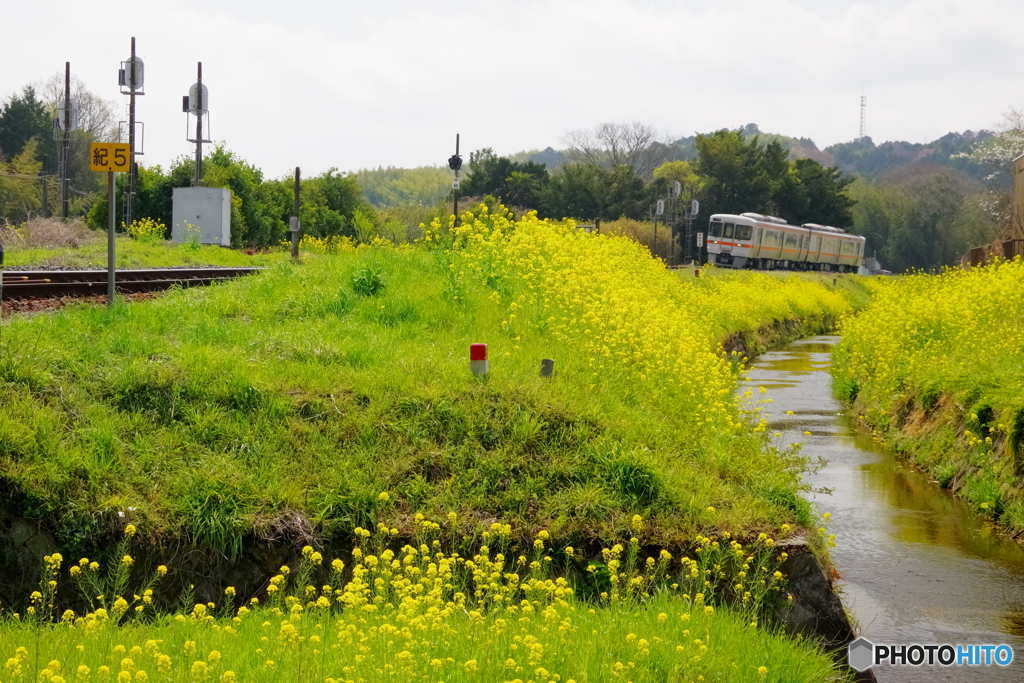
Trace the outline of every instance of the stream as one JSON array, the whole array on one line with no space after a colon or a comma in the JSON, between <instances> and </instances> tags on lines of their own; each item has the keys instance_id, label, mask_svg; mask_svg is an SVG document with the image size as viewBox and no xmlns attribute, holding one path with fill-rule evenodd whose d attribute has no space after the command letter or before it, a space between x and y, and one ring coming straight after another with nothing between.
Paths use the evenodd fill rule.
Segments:
<instances>
[{"instance_id":1,"label":"stream","mask_svg":"<svg viewBox=\"0 0 1024 683\"><path fill-rule=\"evenodd\" d=\"M923 474L902 463L845 415L844 406L832 396L829 370L832 350L839 338L827 336L802 340L760 357L750 368L747 385L768 389L766 414L772 432L782 432L781 443L802 442L805 456L825 458L827 465L806 479L817 489L830 488L833 493L807 493L820 513L832 513L828 528L837 538L831 556L841 578L836 584L848 613L854 618L856 632L876 644L906 645L917 644L1006 644L1014 649L1014 660L1009 666L876 666L872 669L879 681L1024 681L1024 549Z\"/></svg>"}]
</instances>

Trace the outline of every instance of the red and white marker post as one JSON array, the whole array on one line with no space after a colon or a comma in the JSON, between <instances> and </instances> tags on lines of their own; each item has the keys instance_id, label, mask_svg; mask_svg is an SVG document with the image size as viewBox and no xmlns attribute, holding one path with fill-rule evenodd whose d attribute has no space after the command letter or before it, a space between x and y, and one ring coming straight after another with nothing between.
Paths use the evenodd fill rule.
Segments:
<instances>
[{"instance_id":1,"label":"red and white marker post","mask_svg":"<svg viewBox=\"0 0 1024 683\"><path fill-rule=\"evenodd\" d=\"M483 376L488 373L487 348L487 344L481 343L475 343L470 345L470 368L474 375Z\"/></svg>"}]
</instances>

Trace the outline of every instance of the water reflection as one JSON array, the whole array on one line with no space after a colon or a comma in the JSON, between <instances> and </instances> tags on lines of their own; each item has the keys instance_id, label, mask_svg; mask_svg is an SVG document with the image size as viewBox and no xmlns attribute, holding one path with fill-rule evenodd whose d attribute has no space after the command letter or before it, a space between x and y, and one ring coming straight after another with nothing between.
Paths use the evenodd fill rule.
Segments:
<instances>
[{"instance_id":1,"label":"water reflection","mask_svg":"<svg viewBox=\"0 0 1024 683\"><path fill-rule=\"evenodd\" d=\"M877 643L1011 644L1015 651L1015 661L1010 667L875 667L880 681L955 680L1024 680L1024 549L947 492L881 448L870 435L855 428L832 395L828 369L835 337L818 337L763 356L750 370L748 384L767 388L769 423L785 443L802 442L805 455L825 458L827 466L807 478L814 487L832 489L832 495L808 494L821 510L833 513L830 529L838 538L832 557L841 576L844 603L858 622L862 635Z\"/></svg>"}]
</instances>

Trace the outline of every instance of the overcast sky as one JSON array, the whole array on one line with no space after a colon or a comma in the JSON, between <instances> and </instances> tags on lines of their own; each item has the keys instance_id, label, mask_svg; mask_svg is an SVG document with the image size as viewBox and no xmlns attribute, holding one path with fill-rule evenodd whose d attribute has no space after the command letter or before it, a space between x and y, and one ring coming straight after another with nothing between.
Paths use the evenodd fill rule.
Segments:
<instances>
[{"instance_id":1,"label":"overcast sky","mask_svg":"<svg viewBox=\"0 0 1024 683\"><path fill-rule=\"evenodd\" d=\"M754 122L764 131L814 139L819 147L854 139L859 134L861 93L867 96L867 133L875 140L930 141L948 132L995 127L1008 108L1024 106L1020 68L1024 61L1024 3L1012 0L897 0L858 2L843 0L560 0L546 1L392 0L388 2L226 0L138 2L52 0L43 5L0 0L0 33L3 37L0 96L4 100L27 84L62 73L65 60L93 92L116 101L127 119L127 99L118 94L117 68L129 56L131 35L145 64L145 97L138 99L137 116L145 125L145 165L166 164L191 151L180 100L195 79L198 60L210 93L212 136L274 178L299 165L305 175L336 168L438 165L453 153L455 133L461 133L463 153L486 146L503 155L531 148L560 147L565 132L608 122L644 121L671 138Z\"/></svg>"}]
</instances>

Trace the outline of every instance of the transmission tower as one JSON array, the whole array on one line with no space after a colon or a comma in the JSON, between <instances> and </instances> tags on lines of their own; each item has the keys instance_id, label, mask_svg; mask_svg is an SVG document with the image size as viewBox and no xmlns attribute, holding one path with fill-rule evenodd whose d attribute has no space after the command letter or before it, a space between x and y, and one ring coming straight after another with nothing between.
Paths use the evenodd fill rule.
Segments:
<instances>
[{"instance_id":1,"label":"transmission tower","mask_svg":"<svg viewBox=\"0 0 1024 683\"><path fill-rule=\"evenodd\" d=\"M858 140L866 137L866 96L862 94L860 105L860 132Z\"/></svg>"}]
</instances>

